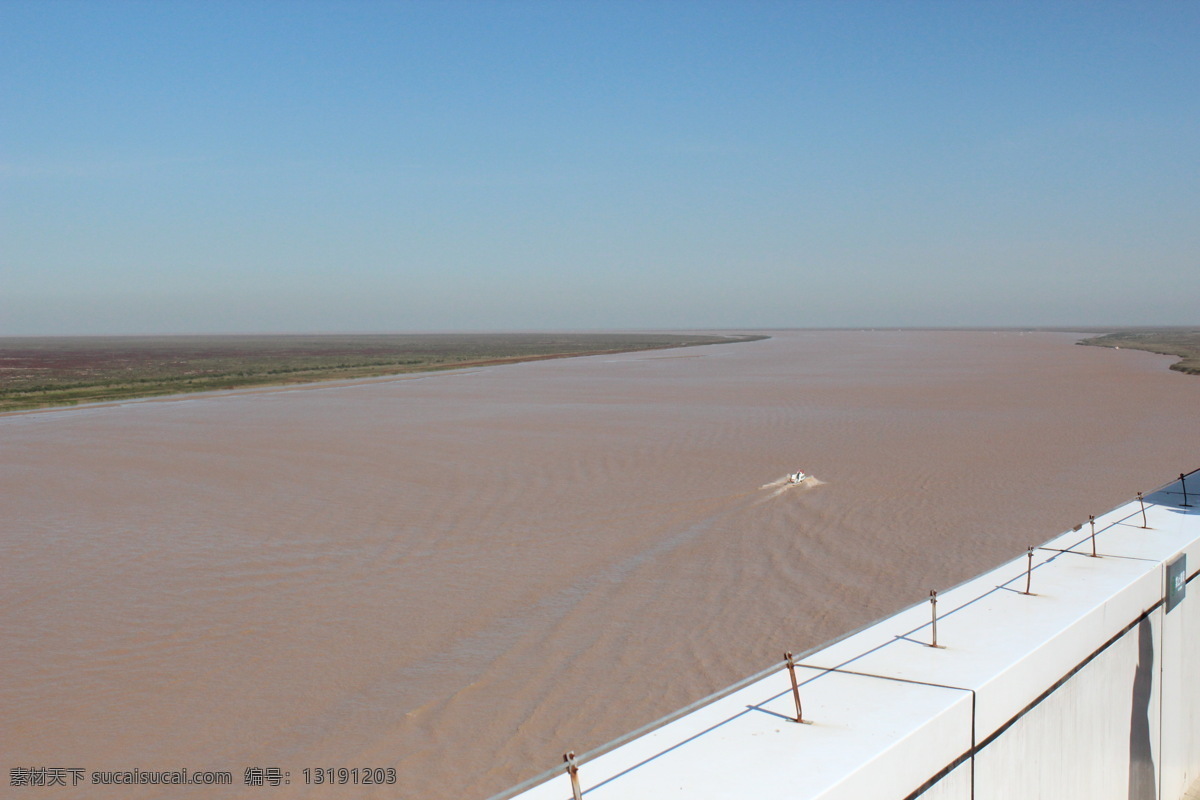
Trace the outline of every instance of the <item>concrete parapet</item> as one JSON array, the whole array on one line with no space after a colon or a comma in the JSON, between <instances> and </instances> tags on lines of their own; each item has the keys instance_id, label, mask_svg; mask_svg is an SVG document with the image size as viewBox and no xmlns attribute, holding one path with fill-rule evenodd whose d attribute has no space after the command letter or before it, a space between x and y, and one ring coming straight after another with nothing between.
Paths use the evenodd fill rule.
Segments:
<instances>
[{"instance_id":1,"label":"concrete parapet","mask_svg":"<svg viewBox=\"0 0 1200 800\"><path fill-rule=\"evenodd\" d=\"M1145 518L1138 500L1096 517L1094 539L1090 523L1057 537L1021 557L937 595L937 647L933 646L930 606L924 602L795 659L806 724L798 724L790 679L783 665L615 747L605 747L577 759L581 795L592 800L679 797L695 800L760 796L833 800L928 798L934 800L1034 797L1139 800L1178 800L1200 777L1200 592L1190 584L1200 571L1200 508L1185 506L1179 480L1145 497ZM565 770L556 770L492 799L569 800L573 791ZM1189 500L1200 494L1200 473L1188 479Z\"/></svg>"}]
</instances>

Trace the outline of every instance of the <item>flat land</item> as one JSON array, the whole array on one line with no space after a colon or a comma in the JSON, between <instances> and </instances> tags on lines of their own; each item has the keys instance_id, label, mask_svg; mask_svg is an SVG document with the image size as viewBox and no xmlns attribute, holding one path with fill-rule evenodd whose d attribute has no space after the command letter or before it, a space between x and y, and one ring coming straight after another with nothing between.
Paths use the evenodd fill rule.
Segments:
<instances>
[{"instance_id":1,"label":"flat land","mask_svg":"<svg viewBox=\"0 0 1200 800\"><path fill-rule=\"evenodd\" d=\"M362 378L570 356L692 346L762 339L766 336L714 336L661 333L639 334L611 333L569 334L530 333L526 334L462 334L114 337L0 338L0 412L184 393Z\"/></svg>"},{"instance_id":2,"label":"flat land","mask_svg":"<svg viewBox=\"0 0 1200 800\"><path fill-rule=\"evenodd\" d=\"M1137 349L1165 355L1179 356L1181 360L1171 365L1170 369L1193 375L1200 375L1200 329L1192 328L1167 328L1163 329L1145 329L1120 331L1083 340L1078 344L1105 347Z\"/></svg>"}]
</instances>

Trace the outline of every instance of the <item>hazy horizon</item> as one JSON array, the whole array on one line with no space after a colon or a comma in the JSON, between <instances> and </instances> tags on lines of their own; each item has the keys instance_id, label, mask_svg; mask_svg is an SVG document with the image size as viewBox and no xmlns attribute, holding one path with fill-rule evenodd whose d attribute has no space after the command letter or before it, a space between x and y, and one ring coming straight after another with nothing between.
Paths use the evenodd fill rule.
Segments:
<instances>
[{"instance_id":1,"label":"hazy horizon","mask_svg":"<svg viewBox=\"0 0 1200 800\"><path fill-rule=\"evenodd\" d=\"M1194 145L1200 114L1200 7L1194 4L694 2L541 2L260 3L0 3L0 295L0 336L327 333L467 331L1101 327L1194 325L1200 289L1200 153Z\"/></svg>"},{"instance_id":2,"label":"hazy horizon","mask_svg":"<svg viewBox=\"0 0 1200 800\"><path fill-rule=\"evenodd\" d=\"M491 329L354 330L340 331L318 330L286 330L263 332L230 330L213 332L191 331L116 334L104 333L72 334L0 334L0 341L8 339L81 338L270 337L361 337L462 335L499 336L522 334L558 334L562 335L664 333L694 334L743 333L767 335L794 332L868 332L875 331L948 332L1026 332L1100 334L1108 332L1154 330L1193 330L1196 325L1080 325L938 326L932 325L878 326L823 326L763 327L743 326L724 328L647 327L633 328L531 328Z\"/></svg>"}]
</instances>

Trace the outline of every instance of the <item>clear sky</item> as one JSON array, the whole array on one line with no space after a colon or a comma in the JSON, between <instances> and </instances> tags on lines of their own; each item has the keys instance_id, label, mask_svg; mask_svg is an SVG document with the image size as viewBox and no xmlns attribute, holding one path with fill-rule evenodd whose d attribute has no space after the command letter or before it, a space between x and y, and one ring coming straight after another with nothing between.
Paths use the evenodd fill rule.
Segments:
<instances>
[{"instance_id":1,"label":"clear sky","mask_svg":"<svg viewBox=\"0 0 1200 800\"><path fill-rule=\"evenodd\" d=\"M1200 324L1200 2L616 2L251 2L0 0L0 335L651 328Z\"/></svg>"}]
</instances>

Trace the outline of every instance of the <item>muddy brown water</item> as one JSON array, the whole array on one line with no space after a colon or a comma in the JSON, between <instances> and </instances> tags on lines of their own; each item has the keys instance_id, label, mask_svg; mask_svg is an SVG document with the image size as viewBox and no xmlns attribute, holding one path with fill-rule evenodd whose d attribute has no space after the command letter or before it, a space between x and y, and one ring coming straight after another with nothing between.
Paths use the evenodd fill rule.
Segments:
<instances>
[{"instance_id":1,"label":"muddy brown water","mask_svg":"<svg viewBox=\"0 0 1200 800\"><path fill-rule=\"evenodd\" d=\"M566 749L587 750L776 661L950 586L1200 464L1200 379L1167 371L1170 357L1076 346L1069 333L892 332L780 332L764 342L516 365L342 385L256 391L0 416L0 717L0 768L57 767L102 770L229 770L234 787L81 786L38 790L48 797L483 798L557 763ZM381 787L305 785L305 768L395 768L396 784ZM287 771L288 786L244 787L247 766ZM822 484L789 489L779 481L796 468L812 473Z\"/></svg>"}]
</instances>

